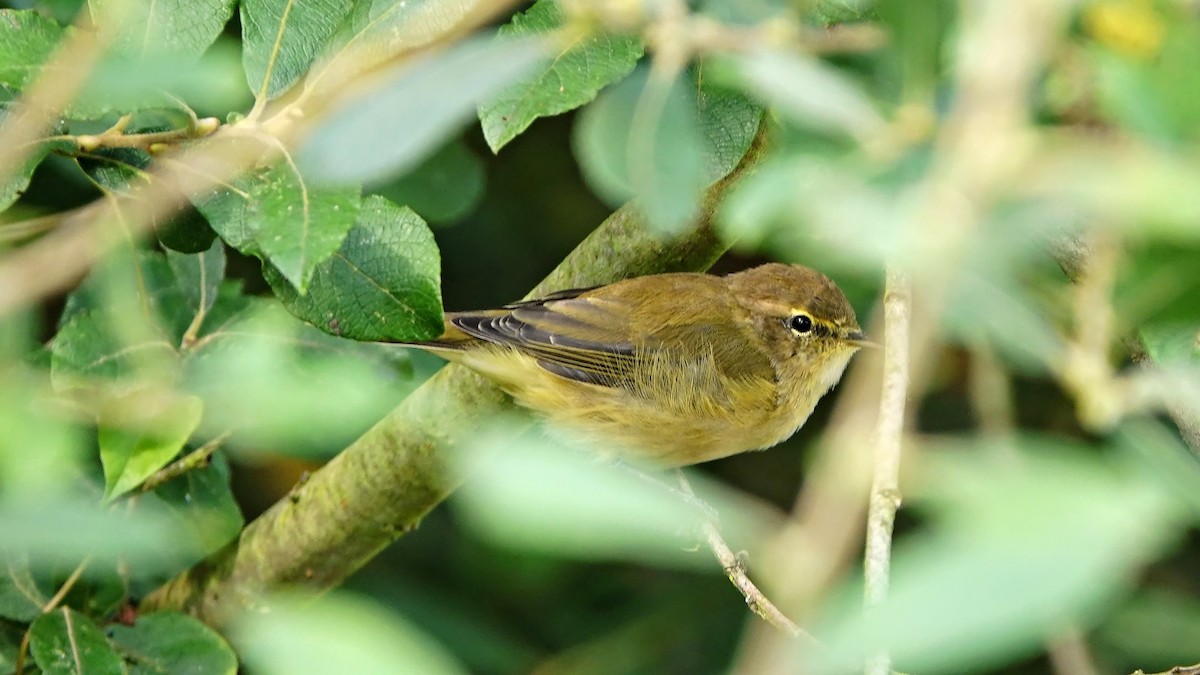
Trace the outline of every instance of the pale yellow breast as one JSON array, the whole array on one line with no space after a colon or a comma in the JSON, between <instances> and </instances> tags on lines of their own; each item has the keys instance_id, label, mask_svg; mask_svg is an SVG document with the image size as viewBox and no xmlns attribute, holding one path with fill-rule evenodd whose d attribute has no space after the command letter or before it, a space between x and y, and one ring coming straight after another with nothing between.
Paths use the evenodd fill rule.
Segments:
<instances>
[{"instance_id":1,"label":"pale yellow breast","mask_svg":"<svg viewBox=\"0 0 1200 675\"><path fill-rule=\"evenodd\" d=\"M791 411L778 411L778 396L773 382L759 379L709 381L717 375L715 369L700 365L691 369L650 368L648 376L633 389L589 384L559 377L539 367L532 357L503 348L475 350L457 355L457 360L498 382L519 404L543 413L555 423L579 432L598 452L639 458L669 466L692 464L755 449L769 447L788 437L811 411L811 406L799 418Z\"/></svg>"}]
</instances>

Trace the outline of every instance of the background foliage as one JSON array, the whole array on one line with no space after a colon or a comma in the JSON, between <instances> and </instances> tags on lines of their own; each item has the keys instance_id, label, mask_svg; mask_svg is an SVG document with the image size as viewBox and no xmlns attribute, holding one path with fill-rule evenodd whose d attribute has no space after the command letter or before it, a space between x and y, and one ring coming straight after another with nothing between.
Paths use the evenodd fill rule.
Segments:
<instances>
[{"instance_id":1,"label":"background foliage","mask_svg":"<svg viewBox=\"0 0 1200 675\"><path fill-rule=\"evenodd\" d=\"M51 0L3 3L0 13L0 637L0 672L101 673L485 672L848 672L883 650L906 672L1149 672L1200 660L1200 579L1195 572L1200 476L1200 161L1200 12L1192 2L1121 0L583 2L550 0L519 6L489 0L173 1ZM878 360L860 355L847 381L788 444L699 467L692 480L768 594L822 643L805 650L753 617L699 542L692 507L668 491L563 447L565 441L504 416L472 430L463 455L443 458L466 483L456 496L317 603L299 596L230 600L219 631L182 611L139 612L138 603L165 581L231 545L246 524L388 413L441 365L435 358L378 343L436 336L443 310L490 306L520 298L613 209L632 199L657 237L679 237L704 220L735 250L716 264L728 272L767 258L811 264L838 280L873 334L886 269L907 273L914 298L909 423L889 602L863 613L860 563ZM758 136L766 153L717 201L705 189L735 170Z\"/></svg>"}]
</instances>

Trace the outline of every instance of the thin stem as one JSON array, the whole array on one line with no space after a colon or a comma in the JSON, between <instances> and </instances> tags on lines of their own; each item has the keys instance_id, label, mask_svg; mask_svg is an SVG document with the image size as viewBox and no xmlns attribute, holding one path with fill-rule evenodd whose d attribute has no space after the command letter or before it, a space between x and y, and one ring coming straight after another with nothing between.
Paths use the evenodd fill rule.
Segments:
<instances>
[{"instance_id":1,"label":"thin stem","mask_svg":"<svg viewBox=\"0 0 1200 675\"><path fill-rule=\"evenodd\" d=\"M874 469L868 509L865 557L865 604L868 611L886 601L890 580L890 557L895 515L901 503L899 476L909 379L909 348L911 309L911 286L906 274L895 267L888 267L884 305L885 336L883 378L875 442ZM890 672L890 658L885 654L879 654L868 664L867 673L886 675Z\"/></svg>"},{"instance_id":2,"label":"thin stem","mask_svg":"<svg viewBox=\"0 0 1200 675\"><path fill-rule=\"evenodd\" d=\"M751 610L770 625L787 635L797 638L809 645L816 646L820 644L813 636L802 629L779 610L749 578L743 561L737 556L723 539L712 520L706 517L701 526L706 542L720 564L730 582L740 591ZM690 499L703 502L697 497L685 475L681 470L676 470L681 492Z\"/></svg>"},{"instance_id":3,"label":"thin stem","mask_svg":"<svg viewBox=\"0 0 1200 675\"><path fill-rule=\"evenodd\" d=\"M210 440L200 447L153 474L143 482L140 488L142 492L148 492L173 479L189 472L206 466L213 455L232 434L232 430L228 430Z\"/></svg>"},{"instance_id":4,"label":"thin stem","mask_svg":"<svg viewBox=\"0 0 1200 675\"><path fill-rule=\"evenodd\" d=\"M90 556L83 559L67 579L63 583L55 594L41 609L40 613L44 615L56 609L80 578L90 562ZM23 635L15 661L14 675L21 675L31 639L31 629L27 629Z\"/></svg>"}]
</instances>

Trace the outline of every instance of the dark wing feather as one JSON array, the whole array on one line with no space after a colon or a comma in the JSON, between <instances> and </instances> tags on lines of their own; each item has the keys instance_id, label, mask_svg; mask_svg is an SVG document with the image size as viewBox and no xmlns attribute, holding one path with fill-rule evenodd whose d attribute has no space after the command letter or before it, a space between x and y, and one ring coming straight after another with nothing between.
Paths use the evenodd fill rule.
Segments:
<instances>
[{"instance_id":1,"label":"dark wing feather","mask_svg":"<svg viewBox=\"0 0 1200 675\"><path fill-rule=\"evenodd\" d=\"M560 376L587 383L632 389L654 385L650 379L672 371L672 377L689 377L692 371L718 372L726 378L773 377L773 368L765 353L748 347L741 327L732 322L712 323L711 316L732 316L721 281L702 275L659 275L654 292L645 292L643 277L600 288L564 291L536 300L515 303L499 310L447 314L447 322L471 338L516 349L534 357L541 367ZM687 344L690 348L680 353L669 353L661 348L665 344ZM630 321L635 312L642 320ZM710 367L699 367L703 359Z\"/></svg>"},{"instance_id":2,"label":"dark wing feather","mask_svg":"<svg viewBox=\"0 0 1200 675\"><path fill-rule=\"evenodd\" d=\"M627 322L608 309L598 308L591 300L576 297L590 289L580 289L576 291L558 293L551 297L507 306L505 310L474 313L456 313L448 316L449 322L464 333L480 340L517 349L535 357L540 366L562 377L605 386L624 386L630 382L635 364L648 345L637 345L627 331Z\"/></svg>"}]
</instances>

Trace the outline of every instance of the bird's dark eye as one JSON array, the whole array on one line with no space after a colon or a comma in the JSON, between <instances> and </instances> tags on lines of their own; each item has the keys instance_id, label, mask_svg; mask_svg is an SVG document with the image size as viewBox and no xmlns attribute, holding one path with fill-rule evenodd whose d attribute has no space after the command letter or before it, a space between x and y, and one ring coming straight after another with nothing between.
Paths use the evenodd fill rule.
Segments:
<instances>
[{"instance_id":1,"label":"bird's dark eye","mask_svg":"<svg viewBox=\"0 0 1200 675\"><path fill-rule=\"evenodd\" d=\"M799 314L791 317L788 322L790 329L800 334L805 334L811 332L814 326L812 319L808 316L803 314Z\"/></svg>"}]
</instances>

